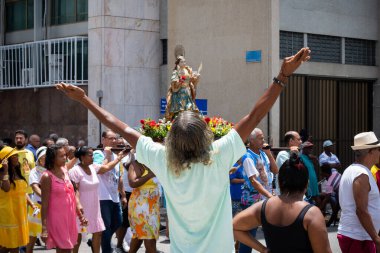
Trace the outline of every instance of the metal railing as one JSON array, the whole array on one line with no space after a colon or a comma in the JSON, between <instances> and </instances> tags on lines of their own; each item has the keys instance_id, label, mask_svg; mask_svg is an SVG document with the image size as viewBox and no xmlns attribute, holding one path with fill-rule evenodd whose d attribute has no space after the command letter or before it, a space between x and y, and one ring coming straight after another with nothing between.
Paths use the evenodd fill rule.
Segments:
<instances>
[{"instance_id":1,"label":"metal railing","mask_svg":"<svg viewBox=\"0 0 380 253\"><path fill-rule=\"evenodd\" d=\"M48 87L60 82L65 82L79 85L88 83L88 37L68 37L68 38L56 39L4 46L0 46L0 90L9 89L34 88Z\"/></svg>"}]
</instances>

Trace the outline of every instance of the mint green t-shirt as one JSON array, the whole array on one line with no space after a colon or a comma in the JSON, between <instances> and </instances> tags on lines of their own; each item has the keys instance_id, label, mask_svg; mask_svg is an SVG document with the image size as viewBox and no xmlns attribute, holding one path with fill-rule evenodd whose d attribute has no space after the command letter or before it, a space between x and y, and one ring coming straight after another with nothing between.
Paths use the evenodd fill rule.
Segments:
<instances>
[{"instance_id":1,"label":"mint green t-shirt","mask_svg":"<svg viewBox=\"0 0 380 253\"><path fill-rule=\"evenodd\" d=\"M214 252L223 253L229 253L234 252L231 200L229 189L229 170L238 159L245 154L246 149L240 136L235 130L231 130L227 135L212 143L212 162L209 166L201 163L192 164L190 169L182 172L180 176L175 176L167 167L165 148L163 145L153 142L151 138L141 136L138 141L136 151L136 160L150 168L155 174L164 188L167 204L167 208L170 227L171 253L210 253Z\"/></svg>"}]
</instances>

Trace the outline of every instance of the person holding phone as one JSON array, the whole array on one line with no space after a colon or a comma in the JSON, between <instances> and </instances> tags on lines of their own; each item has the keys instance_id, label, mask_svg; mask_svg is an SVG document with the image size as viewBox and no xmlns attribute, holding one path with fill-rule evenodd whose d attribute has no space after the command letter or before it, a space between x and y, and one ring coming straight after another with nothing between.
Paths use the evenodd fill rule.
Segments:
<instances>
[{"instance_id":1,"label":"person holding phone","mask_svg":"<svg viewBox=\"0 0 380 253\"><path fill-rule=\"evenodd\" d=\"M242 197L241 201L242 209L245 210L258 201L272 197L273 191L273 174L278 174L278 168L269 148L265 148L268 146L264 141L264 134L262 130L256 127L249 136L248 139L248 143L249 147L246 154L242 157L244 171L243 172L245 180L243 187ZM251 252L251 248L242 243L240 243L239 253ZM253 228L250 232L254 238L256 235L257 228Z\"/></svg>"}]
</instances>

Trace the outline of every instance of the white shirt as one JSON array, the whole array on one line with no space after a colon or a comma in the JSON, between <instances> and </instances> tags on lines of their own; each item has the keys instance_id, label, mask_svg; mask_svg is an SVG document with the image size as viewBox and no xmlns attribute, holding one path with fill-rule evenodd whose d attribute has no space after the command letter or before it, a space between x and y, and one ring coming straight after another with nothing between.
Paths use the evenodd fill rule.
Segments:
<instances>
[{"instance_id":1,"label":"white shirt","mask_svg":"<svg viewBox=\"0 0 380 253\"><path fill-rule=\"evenodd\" d=\"M243 163L243 166L244 172L249 179L251 176L255 176L255 177L259 176L259 173L254 164L254 161L250 158L246 158Z\"/></svg>"},{"instance_id":2,"label":"white shirt","mask_svg":"<svg viewBox=\"0 0 380 253\"><path fill-rule=\"evenodd\" d=\"M128 174L128 168L126 168L125 169L124 164L129 164L133 161L135 160L134 155L134 154L130 152L121 160L120 165L122 170L123 182L124 191L128 192L132 192L133 188L129 185Z\"/></svg>"},{"instance_id":3,"label":"white shirt","mask_svg":"<svg viewBox=\"0 0 380 253\"><path fill-rule=\"evenodd\" d=\"M332 164L339 163L340 165L340 162L336 155L335 156L332 152L331 155L332 156L328 156L324 151L319 157L319 163L321 167L322 165L328 163L328 164Z\"/></svg>"},{"instance_id":4,"label":"white shirt","mask_svg":"<svg viewBox=\"0 0 380 253\"><path fill-rule=\"evenodd\" d=\"M119 203L120 201L118 190L118 186L120 174L120 165L121 164L117 163L114 168L107 172L102 174L98 174L99 182L99 200L111 200L115 203ZM104 153L99 150L93 151L94 163L97 164L101 165L105 157ZM113 153L112 154L112 160L117 159L117 155ZM101 166L97 167L97 172L99 171L100 167Z\"/></svg>"},{"instance_id":5,"label":"white shirt","mask_svg":"<svg viewBox=\"0 0 380 253\"><path fill-rule=\"evenodd\" d=\"M290 154L289 151L286 151L284 150L279 152L276 158L276 164L278 168L279 171L284 162L290 158ZM276 187L275 192L276 190L276 195L280 195L281 194L279 186L279 180L278 182L279 172L276 177L275 183Z\"/></svg>"},{"instance_id":6,"label":"white shirt","mask_svg":"<svg viewBox=\"0 0 380 253\"><path fill-rule=\"evenodd\" d=\"M353 194L353 181L362 174L368 175L370 186L370 191L368 194L368 211L372 219L372 221L376 231L379 231L380 227L380 197L379 190L373 177L369 169L362 165L358 164L351 164L344 172L341 178L339 192L339 200L342 211L338 229L338 233L356 240L372 240L371 238L361 224L356 213L356 205Z\"/></svg>"},{"instance_id":7,"label":"white shirt","mask_svg":"<svg viewBox=\"0 0 380 253\"><path fill-rule=\"evenodd\" d=\"M30 173L29 176L29 185L32 186L32 184L36 184L40 185L40 180L44 171L46 171L46 169L40 166L36 166L38 167L33 168ZM34 191L31 197L31 200L34 202L41 202L41 199Z\"/></svg>"}]
</instances>

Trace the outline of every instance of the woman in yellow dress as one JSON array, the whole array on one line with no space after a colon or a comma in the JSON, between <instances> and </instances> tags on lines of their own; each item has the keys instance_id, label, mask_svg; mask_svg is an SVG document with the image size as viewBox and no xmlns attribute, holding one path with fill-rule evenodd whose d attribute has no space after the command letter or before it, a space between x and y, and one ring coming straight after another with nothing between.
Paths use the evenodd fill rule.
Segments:
<instances>
[{"instance_id":1,"label":"woman in yellow dress","mask_svg":"<svg viewBox=\"0 0 380 253\"><path fill-rule=\"evenodd\" d=\"M156 242L159 236L160 219L159 198L159 187L154 174L143 165L135 161L131 163L128 172L129 183L133 190L128 203L128 216L133 236L130 245L129 253L136 253L143 242L147 253L156 253Z\"/></svg>"},{"instance_id":2,"label":"woman in yellow dress","mask_svg":"<svg viewBox=\"0 0 380 253\"><path fill-rule=\"evenodd\" d=\"M0 251L16 253L19 251L19 247L27 245L29 240L29 234L27 214L27 180L22 176L20 166L18 159L18 153L24 152L8 147L4 147L0 152L1 167L0 170L0 219Z\"/></svg>"},{"instance_id":3,"label":"woman in yellow dress","mask_svg":"<svg viewBox=\"0 0 380 253\"><path fill-rule=\"evenodd\" d=\"M179 56L175 62L175 66L172 73L171 80L171 84L167 96L167 103L165 116L167 120L172 120L179 112L188 110L193 111L200 112L195 103L196 91L197 85L199 81L200 74L192 71L191 67L187 66L184 56Z\"/></svg>"}]
</instances>

